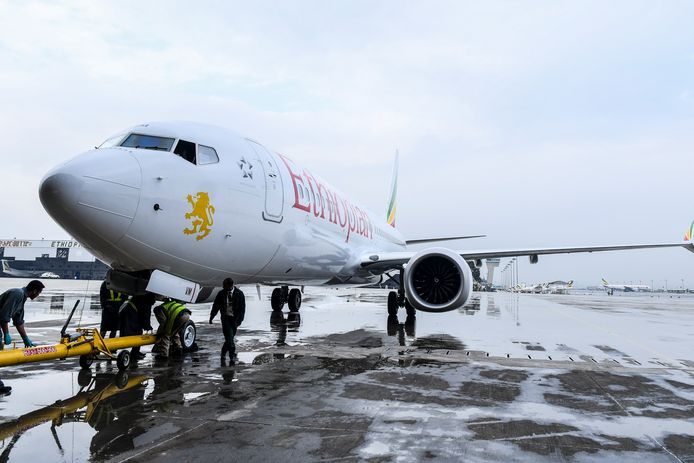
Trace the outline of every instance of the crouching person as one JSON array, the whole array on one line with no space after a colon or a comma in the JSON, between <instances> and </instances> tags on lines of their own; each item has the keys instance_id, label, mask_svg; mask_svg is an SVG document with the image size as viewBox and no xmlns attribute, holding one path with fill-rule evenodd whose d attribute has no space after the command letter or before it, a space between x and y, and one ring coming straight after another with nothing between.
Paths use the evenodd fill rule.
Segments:
<instances>
[{"instance_id":1,"label":"crouching person","mask_svg":"<svg viewBox=\"0 0 694 463\"><path fill-rule=\"evenodd\" d=\"M159 357L167 357L170 355L181 355L182 349L179 333L185 326L190 319L191 312L186 306L171 299L166 299L163 303L154 308L154 313L159 325L157 332L157 341L151 351Z\"/></svg>"}]
</instances>

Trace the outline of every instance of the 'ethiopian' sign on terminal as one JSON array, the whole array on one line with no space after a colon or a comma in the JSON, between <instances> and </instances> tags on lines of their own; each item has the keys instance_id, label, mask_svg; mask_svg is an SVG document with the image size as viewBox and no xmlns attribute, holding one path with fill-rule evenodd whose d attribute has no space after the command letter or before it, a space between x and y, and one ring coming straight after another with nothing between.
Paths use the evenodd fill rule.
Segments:
<instances>
[{"instance_id":1,"label":"'ethiopian' sign on terminal","mask_svg":"<svg viewBox=\"0 0 694 463\"><path fill-rule=\"evenodd\" d=\"M0 241L0 247L9 248L80 248L82 247L80 243L74 240L28 240L4 239Z\"/></svg>"}]
</instances>

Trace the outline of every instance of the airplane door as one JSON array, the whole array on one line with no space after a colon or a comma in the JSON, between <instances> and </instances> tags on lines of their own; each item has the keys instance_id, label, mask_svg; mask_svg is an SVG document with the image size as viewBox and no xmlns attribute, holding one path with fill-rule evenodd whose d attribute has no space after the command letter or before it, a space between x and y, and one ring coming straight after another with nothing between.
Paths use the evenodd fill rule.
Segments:
<instances>
[{"instance_id":1,"label":"airplane door","mask_svg":"<svg viewBox=\"0 0 694 463\"><path fill-rule=\"evenodd\" d=\"M262 215L265 220L280 223L283 219L283 210L284 194L281 176L274 157L261 145L251 140L247 140L257 155L263 168L265 183L265 209Z\"/></svg>"}]
</instances>

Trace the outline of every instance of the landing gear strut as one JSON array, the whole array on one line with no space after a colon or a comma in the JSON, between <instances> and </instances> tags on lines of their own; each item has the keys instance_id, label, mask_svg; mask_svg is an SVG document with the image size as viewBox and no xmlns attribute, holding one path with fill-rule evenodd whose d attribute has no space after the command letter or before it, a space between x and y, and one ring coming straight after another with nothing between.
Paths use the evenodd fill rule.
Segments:
<instances>
[{"instance_id":1,"label":"landing gear strut","mask_svg":"<svg viewBox=\"0 0 694 463\"><path fill-rule=\"evenodd\" d=\"M273 311L278 312L282 311L285 303L287 302L290 312L298 312L301 306L302 300L302 291L296 288L289 290L288 286L282 286L282 287L274 289L271 296L271 306Z\"/></svg>"},{"instance_id":2,"label":"landing gear strut","mask_svg":"<svg viewBox=\"0 0 694 463\"><path fill-rule=\"evenodd\" d=\"M416 310L408 301L405 294L403 281L404 277L404 269L400 267L400 284L398 290L389 292L387 306L389 315L397 315L399 307L405 307L408 316L416 316Z\"/></svg>"}]
</instances>

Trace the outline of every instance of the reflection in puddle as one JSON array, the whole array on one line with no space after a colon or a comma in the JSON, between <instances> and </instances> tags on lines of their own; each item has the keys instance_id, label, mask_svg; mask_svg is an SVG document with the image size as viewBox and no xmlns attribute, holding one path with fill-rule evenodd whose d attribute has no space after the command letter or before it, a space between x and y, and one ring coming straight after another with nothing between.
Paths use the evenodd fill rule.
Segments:
<instances>
[{"instance_id":1,"label":"reflection in puddle","mask_svg":"<svg viewBox=\"0 0 694 463\"><path fill-rule=\"evenodd\" d=\"M412 315L408 315L405 320L405 323L400 323L397 315L389 315L387 319L387 332L389 336L397 336L399 345L401 346L405 346L405 335L411 337L415 337L416 316Z\"/></svg>"},{"instance_id":2,"label":"reflection in puddle","mask_svg":"<svg viewBox=\"0 0 694 463\"><path fill-rule=\"evenodd\" d=\"M54 295L50 296L50 310L63 310L64 306L64 295Z\"/></svg>"},{"instance_id":3,"label":"reflection in puddle","mask_svg":"<svg viewBox=\"0 0 694 463\"><path fill-rule=\"evenodd\" d=\"M142 393L148 377L143 375L129 375L125 372L104 375L100 373L94 376L87 370L83 370L78 377L79 391L72 397L57 401L53 404L25 414L0 426L0 438L3 442L0 461L8 461L13 451L17 450L17 457L38 449L44 458L51 447L37 444L37 440L42 443L46 440L45 432L50 432L55 445L54 449L64 458L66 452L63 444L67 441L60 427L68 423L73 424L72 433L68 441L72 447L72 459L76 456L74 452L75 436L87 439L91 437L90 449L92 454L97 454L109 448L113 443L114 431L123 427L113 425L118 419L120 405L142 399ZM97 432L85 433L83 428L76 433L74 423L86 423ZM47 422L51 423L49 429L37 428ZM84 451L82 447L78 446L78 452ZM123 434L120 429L116 435Z\"/></svg>"},{"instance_id":4,"label":"reflection in puddle","mask_svg":"<svg viewBox=\"0 0 694 463\"><path fill-rule=\"evenodd\" d=\"M427 349L435 349L458 350L465 350L466 348L465 344L459 340L459 339L448 334L440 334L436 335L429 335L417 338L412 344L412 346Z\"/></svg>"},{"instance_id":5,"label":"reflection in puddle","mask_svg":"<svg viewBox=\"0 0 694 463\"><path fill-rule=\"evenodd\" d=\"M270 328L272 332L277 332L278 334L277 340L275 344L278 346L282 346L286 345L286 340L287 332L298 332L301 324L301 315L297 312L291 312L285 317L284 313L280 311L272 311L270 317Z\"/></svg>"}]
</instances>

